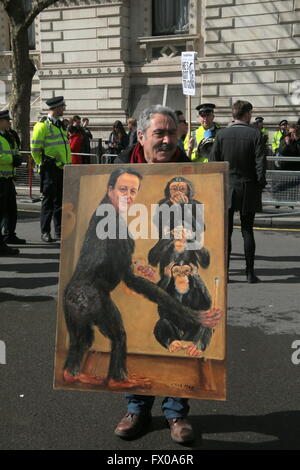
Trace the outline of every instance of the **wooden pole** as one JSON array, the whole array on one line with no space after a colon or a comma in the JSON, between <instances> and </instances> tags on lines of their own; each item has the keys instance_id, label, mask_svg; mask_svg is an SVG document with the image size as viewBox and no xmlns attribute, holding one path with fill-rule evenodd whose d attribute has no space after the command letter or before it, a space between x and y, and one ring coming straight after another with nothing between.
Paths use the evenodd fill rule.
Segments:
<instances>
[{"instance_id":1,"label":"wooden pole","mask_svg":"<svg viewBox=\"0 0 300 470\"><path fill-rule=\"evenodd\" d=\"M188 135L190 139L191 136L191 95L188 95Z\"/></svg>"}]
</instances>

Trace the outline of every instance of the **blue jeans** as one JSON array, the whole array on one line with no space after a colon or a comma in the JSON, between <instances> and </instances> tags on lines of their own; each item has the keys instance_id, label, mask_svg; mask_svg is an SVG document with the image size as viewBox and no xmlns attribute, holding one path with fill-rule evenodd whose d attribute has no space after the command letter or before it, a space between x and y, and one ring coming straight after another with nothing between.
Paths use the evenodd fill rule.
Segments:
<instances>
[{"instance_id":1,"label":"blue jeans","mask_svg":"<svg viewBox=\"0 0 300 470\"><path fill-rule=\"evenodd\" d=\"M166 419L179 418L186 418L188 414L190 407L189 409L188 399L184 398L172 397L165 397L162 402L162 411ZM125 396L128 401L127 412L137 414L144 413L150 413L156 396L126 394Z\"/></svg>"}]
</instances>

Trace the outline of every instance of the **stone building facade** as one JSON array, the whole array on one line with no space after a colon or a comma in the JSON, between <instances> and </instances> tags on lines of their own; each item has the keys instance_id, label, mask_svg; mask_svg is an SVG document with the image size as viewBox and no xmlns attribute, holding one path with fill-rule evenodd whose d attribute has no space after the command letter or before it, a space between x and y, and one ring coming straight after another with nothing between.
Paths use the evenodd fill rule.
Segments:
<instances>
[{"instance_id":1,"label":"stone building facade","mask_svg":"<svg viewBox=\"0 0 300 470\"><path fill-rule=\"evenodd\" d=\"M31 52L37 67L32 93L32 122L44 111L44 100L55 95L64 95L67 102L67 115L78 114L89 117L93 128L104 132L117 118L125 122L128 116L137 116L142 108L153 103L165 103L175 108L186 109L186 98L182 95L181 78L181 52L185 50L197 51L196 72L197 93L192 99L192 109L201 102L213 102L217 105L216 115L219 122L225 124L230 121L230 106L236 99L247 99L253 103L255 115L264 116L266 125L274 128L281 119L296 120L300 114L300 0L263 1L253 0L63 0L42 12L35 22L34 29L35 43ZM10 87L10 55L8 22L4 12L0 8L0 107L4 106ZM193 110L192 119L196 125L197 117Z\"/></svg>"}]
</instances>

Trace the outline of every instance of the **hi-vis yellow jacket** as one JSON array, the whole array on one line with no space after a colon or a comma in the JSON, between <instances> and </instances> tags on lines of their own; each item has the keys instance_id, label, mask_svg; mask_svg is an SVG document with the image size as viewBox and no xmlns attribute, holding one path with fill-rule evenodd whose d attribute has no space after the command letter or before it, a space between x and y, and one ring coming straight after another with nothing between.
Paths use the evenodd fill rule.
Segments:
<instances>
[{"instance_id":1,"label":"hi-vis yellow jacket","mask_svg":"<svg viewBox=\"0 0 300 470\"><path fill-rule=\"evenodd\" d=\"M62 167L66 164L71 162L71 154L70 145L68 139L67 132L63 127L59 127L53 124L52 120L47 117L47 119L36 123L33 130L31 145L31 153L34 160L37 165L42 165L43 161L43 157L53 158L57 167Z\"/></svg>"},{"instance_id":2,"label":"hi-vis yellow jacket","mask_svg":"<svg viewBox=\"0 0 300 470\"><path fill-rule=\"evenodd\" d=\"M272 149L275 154L278 149L279 149L280 145L281 138L283 137L283 134L280 129L273 134L273 136Z\"/></svg>"},{"instance_id":3,"label":"hi-vis yellow jacket","mask_svg":"<svg viewBox=\"0 0 300 470\"><path fill-rule=\"evenodd\" d=\"M19 154L19 149L18 151L17 145L14 149L10 144L9 141L2 135L0 133L0 178L13 178L15 175L15 169L13 163L13 156Z\"/></svg>"},{"instance_id":4,"label":"hi-vis yellow jacket","mask_svg":"<svg viewBox=\"0 0 300 470\"><path fill-rule=\"evenodd\" d=\"M193 149L191 154L189 158L193 161L196 162L204 162L202 163L208 162L208 157L199 155L197 151L199 145L204 139L205 128L203 126L199 126L196 130L192 132L192 136L195 140L194 148ZM184 141L184 148L187 154L188 148L189 136L186 136L185 140ZM219 125L214 123L216 130L220 127ZM211 144L214 140L214 137L210 138Z\"/></svg>"}]
</instances>

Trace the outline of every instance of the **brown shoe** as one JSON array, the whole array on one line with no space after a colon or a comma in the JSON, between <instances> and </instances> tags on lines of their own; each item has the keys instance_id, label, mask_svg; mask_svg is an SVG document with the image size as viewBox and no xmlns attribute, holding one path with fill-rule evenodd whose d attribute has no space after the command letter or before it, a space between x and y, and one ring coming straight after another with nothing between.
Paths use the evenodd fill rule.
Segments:
<instances>
[{"instance_id":1,"label":"brown shoe","mask_svg":"<svg viewBox=\"0 0 300 470\"><path fill-rule=\"evenodd\" d=\"M190 442L194 440L194 435L193 430L191 425L186 419L180 418L174 418L172 419L168 419L167 421L170 428L171 439L175 442L178 443L183 443Z\"/></svg>"},{"instance_id":2,"label":"brown shoe","mask_svg":"<svg viewBox=\"0 0 300 470\"><path fill-rule=\"evenodd\" d=\"M139 414L127 413L121 420L118 424L114 432L118 436L122 438L133 438L137 436L151 421L151 415L147 413L147 414L143 413Z\"/></svg>"}]
</instances>

